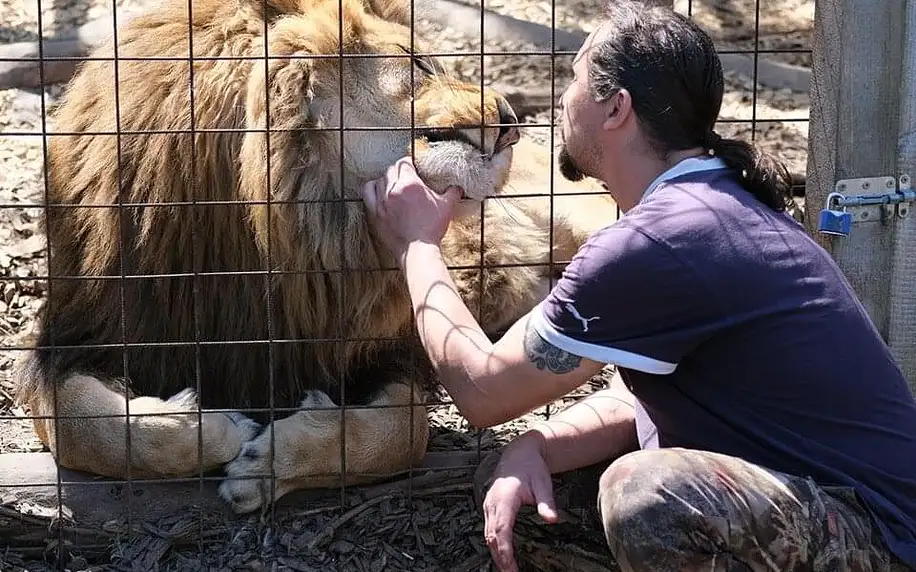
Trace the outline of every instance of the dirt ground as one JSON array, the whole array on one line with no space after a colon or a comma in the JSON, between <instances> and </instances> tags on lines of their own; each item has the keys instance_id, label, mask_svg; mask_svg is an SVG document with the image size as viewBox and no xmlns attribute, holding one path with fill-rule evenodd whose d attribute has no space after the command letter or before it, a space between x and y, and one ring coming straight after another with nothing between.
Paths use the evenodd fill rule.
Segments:
<instances>
[{"instance_id":1,"label":"dirt ground","mask_svg":"<svg viewBox=\"0 0 916 572\"><path fill-rule=\"evenodd\" d=\"M199 541L183 544L173 540L163 544L138 546L121 539L112 540L108 558L93 562L81 555L79 547L68 547L68 569L105 570L130 569L129 562L144 562L147 570L486 570L488 565L480 521L467 485L456 485L437 494L379 502L331 529L333 533L312 552L302 548L338 516L328 509L272 525L250 516ZM0 355L0 454L45 450L10 398L10 370L45 297L46 285L33 277L45 274L43 237L40 228L40 205L43 192L42 94L34 90L12 89L0 91L0 332L3 350ZM811 50L814 0L759 0L759 7L751 0L678 0L677 8L700 22L725 50ZM784 159L793 172L804 174L807 152L808 93L756 88L749 77L730 73L727 77L727 91L718 128L722 135L746 138ZM591 31L600 17L602 3L570 0L553 5L548 0L488 0L486 8L518 18L569 30ZM432 410L433 450L473 450L494 448L525 427L522 419L481 435L469 429L451 406L440 406ZM524 89L537 89L551 83L551 65L549 56L485 56L483 78ZM111 12L111 0L48 0L41 3L44 36L65 31ZM0 0L0 42L28 41L38 38L38 0ZM479 51L479 41L421 20L420 33L440 51ZM0 547L0 571L54 569L43 564L49 554L17 552L17 546ZM445 64L465 78L480 79L480 56L445 59ZM568 79L569 56L558 56L553 79L558 94ZM809 67L809 53L778 53L760 57ZM60 93L60 85L45 89L44 105L49 112ZM549 123L551 116L547 111L523 118L526 122ZM538 128L529 134L546 141L549 128ZM140 0L117 0L118 10L134 6ZM506 43L486 49L516 50L520 47ZM602 386L598 378L584 390Z\"/></svg>"}]
</instances>

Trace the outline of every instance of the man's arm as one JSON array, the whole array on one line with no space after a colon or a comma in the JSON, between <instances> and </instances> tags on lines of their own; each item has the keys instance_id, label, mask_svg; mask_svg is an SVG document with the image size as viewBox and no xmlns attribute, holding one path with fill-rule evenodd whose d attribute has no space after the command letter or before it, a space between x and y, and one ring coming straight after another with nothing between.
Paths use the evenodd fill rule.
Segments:
<instances>
[{"instance_id":1,"label":"man's arm","mask_svg":"<svg viewBox=\"0 0 916 572\"><path fill-rule=\"evenodd\" d=\"M617 457L639 448L635 419L635 398L626 387L619 375L615 375L608 388L586 396L547 420L533 424L530 429L515 439L508 447L526 448L531 447L539 452L552 474L563 473Z\"/></svg>"},{"instance_id":2,"label":"man's arm","mask_svg":"<svg viewBox=\"0 0 916 572\"><path fill-rule=\"evenodd\" d=\"M603 367L602 363L573 355L546 342L531 328L527 317L515 323L497 343L493 344L482 330L460 297L449 274L438 245L416 242L411 244L401 261L411 295L420 338L444 386L465 418L476 427L487 427L511 420L564 395L583 384Z\"/></svg>"},{"instance_id":3,"label":"man's arm","mask_svg":"<svg viewBox=\"0 0 916 572\"><path fill-rule=\"evenodd\" d=\"M550 475L571 470L614 458L637 447L635 432L634 401L619 377L615 376L609 389L595 393L574 404L549 421L539 425L514 440L504 448L491 474L482 473L477 477L487 477L486 481L476 483L487 491L483 503L485 537L495 560L504 568L514 569L513 530L518 510L522 504L537 505L538 512L547 523L557 523L556 505Z\"/></svg>"}]
</instances>

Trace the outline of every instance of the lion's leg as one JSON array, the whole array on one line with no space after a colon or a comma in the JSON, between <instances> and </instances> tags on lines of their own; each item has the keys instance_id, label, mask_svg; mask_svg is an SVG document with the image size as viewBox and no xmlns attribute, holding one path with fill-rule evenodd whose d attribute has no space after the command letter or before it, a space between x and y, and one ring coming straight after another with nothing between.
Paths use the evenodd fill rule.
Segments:
<instances>
[{"instance_id":1,"label":"lion's leg","mask_svg":"<svg viewBox=\"0 0 916 572\"><path fill-rule=\"evenodd\" d=\"M302 410L288 417L275 421L253 440L245 444L238 457L226 466L227 479L220 486L219 493L236 513L246 513L269 506L272 502L295 490L309 488L327 488L376 482L417 466L425 453L428 439L428 424L427 413L416 392L404 383L392 383L384 388L380 396L364 407L348 407L342 412L323 391L310 391L300 405ZM343 443L346 447L346 479L341 476ZM271 444L273 444L273 472L271 476Z\"/></svg>"},{"instance_id":2,"label":"lion's leg","mask_svg":"<svg viewBox=\"0 0 916 572\"><path fill-rule=\"evenodd\" d=\"M530 216L537 226L548 233L552 227L551 248L552 262L557 265L569 262L592 233L615 222L618 218L616 203L607 195L587 195L557 194L552 197L546 197L542 200L519 200L517 206Z\"/></svg>"},{"instance_id":3,"label":"lion's leg","mask_svg":"<svg viewBox=\"0 0 916 572\"><path fill-rule=\"evenodd\" d=\"M145 478L190 476L202 470L206 472L220 467L235 457L243 444L260 430L257 424L241 415L204 412L198 416L195 394L188 389L165 401L152 397L139 397L127 400L122 393L111 388L95 377L84 375L73 375L58 384L56 391L50 383L44 383L28 402L32 414L39 418L34 423L39 438L48 446L60 465L72 469L115 478Z\"/></svg>"}]
</instances>

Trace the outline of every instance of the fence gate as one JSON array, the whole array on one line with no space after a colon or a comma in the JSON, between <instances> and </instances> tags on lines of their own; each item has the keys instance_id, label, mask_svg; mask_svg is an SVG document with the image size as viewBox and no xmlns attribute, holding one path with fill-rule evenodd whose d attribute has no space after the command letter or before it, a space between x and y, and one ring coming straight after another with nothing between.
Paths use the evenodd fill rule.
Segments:
<instances>
[{"instance_id":1,"label":"fence gate","mask_svg":"<svg viewBox=\"0 0 916 572\"><path fill-rule=\"evenodd\" d=\"M916 0L816 0L809 136L808 180L806 192L806 224L810 232L832 253L853 286L916 392L916 194L912 179L916 174ZM841 193L831 201L830 208L851 213L852 224L848 235L829 235L818 232L818 215L833 192Z\"/></svg>"}]
</instances>

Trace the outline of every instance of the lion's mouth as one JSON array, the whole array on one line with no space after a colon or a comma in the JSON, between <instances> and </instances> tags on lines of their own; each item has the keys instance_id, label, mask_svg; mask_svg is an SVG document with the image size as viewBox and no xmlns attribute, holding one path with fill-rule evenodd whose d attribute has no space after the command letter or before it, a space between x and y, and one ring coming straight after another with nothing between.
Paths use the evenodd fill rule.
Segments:
<instances>
[{"instance_id":1,"label":"lion's mouth","mask_svg":"<svg viewBox=\"0 0 916 572\"><path fill-rule=\"evenodd\" d=\"M466 144L479 150L481 150L478 144L473 141L466 133L457 128L426 128L419 130L419 135L432 144L452 141Z\"/></svg>"}]
</instances>

